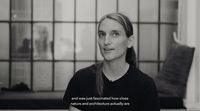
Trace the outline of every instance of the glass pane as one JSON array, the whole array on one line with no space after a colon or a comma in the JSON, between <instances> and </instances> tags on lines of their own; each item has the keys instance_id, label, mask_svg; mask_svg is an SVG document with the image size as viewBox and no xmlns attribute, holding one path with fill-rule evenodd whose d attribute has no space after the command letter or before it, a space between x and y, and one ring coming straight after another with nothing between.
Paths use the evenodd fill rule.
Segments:
<instances>
[{"instance_id":1,"label":"glass pane","mask_svg":"<svg viewBox=\"0 0 200 111\"><path fill-rule=\"evenodd\" d=\"M24 59L30 59L31 49L31 25L28 23L13 23L12 26L12 53L11 52L12 56L12 59L21 59L19 60Z\"/></svg>"},{"instance_id":2,"label":"glass pane","mask_svg":"<svg viewBox=\"0 0 200 111\"><path fill-rule=\"evenodd\" d=\"M138 48L138 25L134 24L133 25L133 33L134 37L133 41L133 45L137 58L138 56L138 50L137 52Z\"/></svg>"},{"instance_id":3,"label":"glass pane","mask_svg":"<svg viewBox=\"0 0 200 111\"><path fill-rule=\"evenodd\" d=\"M74 21L74 0L55 0L55 20L68 21Z\"/></svg>"},{"instance_id":4,"label":"glass pane","mask_svg":"<svg viewBox=\"0 0 200 111\"><path fill-rule=\"evenodd\" d=\"M137 21L138 15L137 17L138 13L138 0L119 0L119 12L121 12L125 14L129 17L131 21Z\"/></svg>"},{"instance_id":5,"label":"glass pane","mask_svg":"<svg viewBox=\"0 0 200 111\"><path fill-rule=\"evenodd\" d=\"M140 44L139 42L140 48L139 46L140 50L139 48L140 55L139 53L140 57L140 60L157 60L158 46L158 29L157 25L140 25L140 36L139 40Z\"/></svg>"},{"instance_id":6,"label":"glass pane","mask_svg":"<svg viewBox=\"0 0 200 111\"><path fill-rule=\"evenodd\" d=\"M10 1L8 0L0 0L0 13L1 17L0 15L0 20L9 20L9 16L10 6Z\"/></svg>"},{"instance_id":7,"label":"glass pane","mask_svg":"<svg viewBox=\"0 0 200 111\"><path fill-rule=\"evenodd\" d=\"M77 24L76 39L76 56L77 60L94 60L95 58L95 24L86 24L82 23L84 24Z\"/></svg>"},{"instance_id":8,"label":"glass pane","mask_svg":"<svg viewBox=\"0 0 200 111\"><path fill-rule=\"evenodd\" d=\"M12 12L11 10L12 14L12 20L30 20L31 18L31 0L12 0L11 4L12 2L12 8L11 6Z\"/></svg>"},{"instance_id":9,"label":"glass pane","mask_svg":"<svg viewBox=\"0 0 200 111\"><path fill-rule=\"evenodd\" d=\"M52 38L52 24L50 23L37 23L35 24L34 25L33 40L34 55L34 59L52 59L52 51L53 47Z\"/></svg>"},{"instance_id":10,"label":"glass pane","mask_svg":"<svg viewBox=\"0 0 200 111\"><path fill-rule=\"evenodd\" d=\"M158 0L140 0L140 21L150 22L154 22L158 21Z\"/></svg>"},{"instance_id":11,"label":"glass pane","mask_svg":"<svg viewBox=\"0 0 200 111\"><path fill-rule=\"evenodd\" d=\"M59 63L55 63L55 90L66 90L68 84L70 80L74 73L74 63L72 62L57 62Z\"/></svg>"},{"instance_id":12,"label":"glass pane","mask_svg":"<svg viewBox=\"0 0 200 111\"><path fill-rule=\"evenodd\" d=\"M154 77L158 74L157 67L157 63L139 63L140 70L144 72L146 74L153 78L156 78Z\"/></svg>"},{"instance_id":13,"label":"glass pane","mask_svg":"<svg viewBox=\"0 0 200 111\"><path fill-rule=\"evenodd\" d=\"M69 60L73 60L74 58L74 24L70 23L58 23L56 24L55 25L55 51L54 49L55 53L55 59L64 60L62 59Z\"/></svg>"},{"instance_id":14,"label":"glass pane","mask_svg":"<svg viewBox=\"0 0 200 111\"><path fill-rule=\"evenodd\" d=\"M95 0L77 0L76 4L77 2L77 13L76 11L77 16L75 17L77 17L77 21L95 21Z\"/></svg>"},{"instance_id":15,"label":"glass pane","mask_svg":"<svg viewBox=\"0 0 200 111\"><path fill-rule=\"evenodd\" d=\"M53 18L53 0L33 0L33 16L34 20L45 21L49 21L50 19L50 22Z\"/></svg>"},{"instance_id":16,"label":"glass pane","mask_svg":"<svg viewBox=\"0 0 200 111\"><path fill-rule=\"evenodd\" d=\"M97 8L98 13L97 11L98 21L102 18L101 17L108 13L111 13L116 12L116 8L117 4L116 5L116 0L96 0L98 1L97 5L99 6L97 6L98 10Z\"/></svg>"},{"instance_id":17,"label":"glass pane","mask_svg":"<svg viewBox=\"0 0 200 111\"><path fill-rule=\"evenodd\" d=\"M97 47L96 51L97 49L97 59L98 61L102 61L103 59L103 58L100 51L98 41L98 34L96 34L96 39L97 37L96 41L97 39L96 43ZM98 28L98 23L97 25L97 30Z\"/></svg>"},{"instance_id":18,"label":"glass pane","mask_svg":"<svg viewBox=\"0 0 200 111\"><path fill-rule=\"evenodd\" d=\"M0 55L0 59L8 59L9 57L9 25L6 23L0 23L0 51L1 51Z\"/></svg>"},{"instance_id":19,"label":"glass pane","mask_svg":"<svg viewBox=\"0 0 200 111\"><path fill-rule=\"evenodd\" d=\"M11 75L12 79L12 86L20 83L24 83L25 84L30 88L30 80L31 78L30 75L31 77L30 72L30 63L28 62L13 62L12 65L12 77Z\"/></svg>"},{"instance_id":20,"label":"glass pane","mask_svg":"<svg viewBox=\"0 0 200 111\"><path fill-rule=\"evenodd\" d=\"M161 60L165 60L166 57L168 52L169 52L170 47L173 41L173 32L177 32L177 26L171 25L161 25L161 29L160 44L160 58Z\"/></svg>"},{"instance_id":21,"label":"glass pane","mask_svg":"<svg viewBox=\"0 0 200 111\"><path fill-rule=\"evenodd\" d=\"M34 62L33 71L33 89L34 91L43 90L51 90L52 88L52 63L50 62Z\"/></svg>"},{"instance_id":22,"label":"glass pane","mask_svg":"<svg viewBox=\"0 0 200 111\"><path fill-rule=\"evenodd\" d=\"M177 22L178 16L178 0L161 0L161 22Z\"/></svg>"},{"instance_id":23,"label":"glass pane","mask_svg":"<svg viewBox=\"0 0 200 111\"><path fill-rule=\"evenodd\" d=\"M103 59L103 58L100 51L99 46L97 43L97 60L102 61Z\"/></svg>"},{"instance_id":24,"label":"glass pane","mask_svg":"<svg viewBox=\"0 0 200 111\"><path fill-rule=\"evenodd\" d=\"M8 88L9 80L9 63L7 62L0 62L0 88L4 87Z\"/></svg>"},{"instance_id":25,"label":"glass pane","mask_svg":"<svg viewBox=\"0 0 200 111\"><path fill-rule=\"evenodd\" d=\"M81 70L79 69L85 68L92 65L93 64L95 63L93 62L76 62L76 71Z\"/></svg>"},{"instance_id":26,"label":"glass pane","mask_svg":"<svg viewBox=\"0 0 200 111\"><path fill-rule=\"evenodd\" d=\"M163 67L163 63L160 63L160 71L161 71Z\"/></svg>"}]
</instances>

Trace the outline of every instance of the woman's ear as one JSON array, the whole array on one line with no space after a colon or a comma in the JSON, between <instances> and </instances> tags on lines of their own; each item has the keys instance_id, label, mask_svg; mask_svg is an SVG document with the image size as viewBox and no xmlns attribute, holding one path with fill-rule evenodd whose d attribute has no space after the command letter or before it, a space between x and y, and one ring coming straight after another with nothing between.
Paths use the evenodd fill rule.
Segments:
<instances>
[{"instance_id":1,"label":"woman's ear","mask_svg":"<svg viewBox=\"0 0 200 111\"><path fill-rule=\"evenodd\" d=\"M128 48L134 47L133 46L134 40L134 36L132 34L128 39Z\"/></svg>"}]
</instances>

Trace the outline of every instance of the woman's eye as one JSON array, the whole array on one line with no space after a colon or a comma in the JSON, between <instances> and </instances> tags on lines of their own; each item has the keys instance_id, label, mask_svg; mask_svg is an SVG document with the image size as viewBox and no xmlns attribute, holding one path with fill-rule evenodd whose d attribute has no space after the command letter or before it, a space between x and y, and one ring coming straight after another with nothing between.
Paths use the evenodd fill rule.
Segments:
<instances>
[{"instance_id":1,"label":"woman's eye","mask_svg":"<svg viewBox=\"0 0 200 111\"><path fill-rule=\"evenodd\" d=\"M99 38L101 38L105 36L105 34L101 32L99 33L98 34Z\"/></svg>"},{"instance_id":2,"label":"woman's eye","mask_svg":"<svg viewBox=\"0 0 200 111\"><path fill-rule=\"evenodd\" d=\"M118 37L120 34L117 32L113 32L112 35L114 37Z\"/></svg>"}]
</instances>

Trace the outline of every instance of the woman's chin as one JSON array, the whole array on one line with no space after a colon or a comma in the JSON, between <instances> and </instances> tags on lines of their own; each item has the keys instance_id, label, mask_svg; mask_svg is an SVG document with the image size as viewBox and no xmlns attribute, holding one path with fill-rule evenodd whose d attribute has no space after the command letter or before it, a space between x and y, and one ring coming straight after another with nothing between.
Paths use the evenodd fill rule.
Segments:
<instances>
[{"instance_id":1,"label":"woman's chin","mask_svg":"<svg viewBox=\"0 0 200 111\"><path fill-rule=\"evenodd\" d=\"M110 62L108 61L112 61L116 58L115 57L111 56L104 56L104 60Z\"/></svg>"},{"instance_id":2,"label":"woman's chin","mask_svg":"<svg viewBox=\"0 0 200 111\"><path fill-rule=\"evenodd\" d=\"M113 59L113 58L108 56L104 56L104 60L107 61L112 61Z\"/></svg>"}]
</instances>

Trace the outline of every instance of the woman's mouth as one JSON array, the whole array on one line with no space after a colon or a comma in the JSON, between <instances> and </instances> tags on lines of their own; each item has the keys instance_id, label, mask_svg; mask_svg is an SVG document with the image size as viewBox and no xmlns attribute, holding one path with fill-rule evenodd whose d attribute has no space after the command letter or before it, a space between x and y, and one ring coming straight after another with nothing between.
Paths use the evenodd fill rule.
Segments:
<instances>
[{"instance_id":1,"label":"woman's mouth","mask_svg":"<svg viewBox=\"0 0 200 111\"><path fill-rule=\"evenodd\" d=\"M104 52L110 52L114 50L113 48L104 48Z\"/></svg>"}]
</instances>

